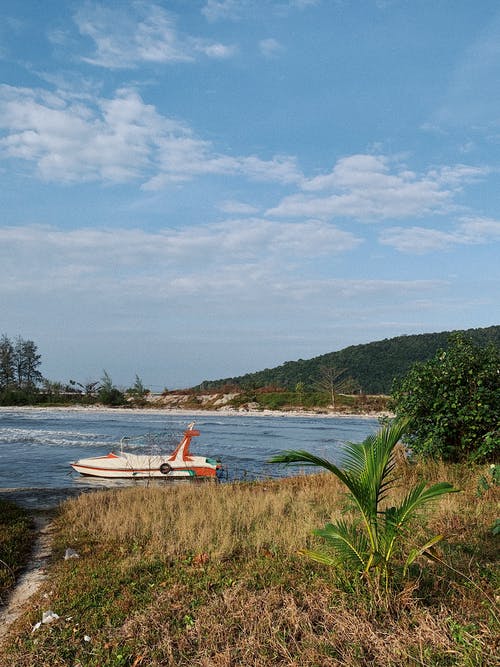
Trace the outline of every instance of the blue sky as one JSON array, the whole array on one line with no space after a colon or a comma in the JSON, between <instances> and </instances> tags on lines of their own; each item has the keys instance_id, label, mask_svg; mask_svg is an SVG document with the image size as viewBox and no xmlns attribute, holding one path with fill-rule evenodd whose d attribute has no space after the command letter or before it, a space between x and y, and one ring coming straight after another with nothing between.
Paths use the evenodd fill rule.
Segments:
<instances>
[{"instance_id":1,"label":"blue sky","mask_svg":"<svg viewBox=\"0 0 500 667\"><path fill-rule=\"evenodd\" d=\"M0 333L34 339L42 355L44 376L54 380L97 380L105 368L117 384L129 386L137 373L152 389L172 388L275 366L281 363L397 335L487 326L499 323L500 161L500 5L494 0L258 0L203 0L75 2L64 0L1 0L0 49Z\"/></svg>"}]
</instances>

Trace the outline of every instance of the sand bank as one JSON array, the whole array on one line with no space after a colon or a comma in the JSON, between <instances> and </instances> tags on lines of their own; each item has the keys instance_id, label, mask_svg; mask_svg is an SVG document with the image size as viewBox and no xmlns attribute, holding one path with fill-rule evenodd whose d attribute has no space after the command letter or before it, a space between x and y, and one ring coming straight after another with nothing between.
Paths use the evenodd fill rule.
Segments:
<instances>
[{"instance_id":1,"label":"sand bank","mask_svg":"<svg viewBox=\"0 0 500 667\"><path fill-rule=\"evenodd\" d=\"M0 406L0 412L13 411L31 411L40 410L84 412L97 412L151 414L164 414L184 416L193 418L206 416L231 417L239 416L248 417L281 417L285 418L348 419L356 418L365 419L377 419L385 417L393 418L393 414L389 412L352 413L336 411L320 411L322 412L294 410L287 411L271 410L256 410L246 409L238 410L229 408L211 409L190 409L150 407L146 408L115 407L97 406L58 406L54 407L38 406Z\"/></svg>"}]
</instances>

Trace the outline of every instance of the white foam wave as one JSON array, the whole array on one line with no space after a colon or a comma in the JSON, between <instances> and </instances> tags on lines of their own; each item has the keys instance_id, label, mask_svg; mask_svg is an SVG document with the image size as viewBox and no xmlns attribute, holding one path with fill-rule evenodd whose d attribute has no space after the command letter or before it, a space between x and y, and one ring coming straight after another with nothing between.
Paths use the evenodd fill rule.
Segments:
<instances>
[{"instance_id":1,"label":"white foam wave","mask_svg":"<svg viewBox=\"0 0 500 667\"><path fill-rule=\"evenodd\" d=\"M38 444L47 446L64 447L76 445L82 447L88 446L93 447L97 446L112 447L119 445L119 442L112 438L107 439L101 434L97 434L78 432L36 429L14 428L5 428L0 430L0 445L6 444L14 446L21 444Z\"/></svg>"}]
</instances>

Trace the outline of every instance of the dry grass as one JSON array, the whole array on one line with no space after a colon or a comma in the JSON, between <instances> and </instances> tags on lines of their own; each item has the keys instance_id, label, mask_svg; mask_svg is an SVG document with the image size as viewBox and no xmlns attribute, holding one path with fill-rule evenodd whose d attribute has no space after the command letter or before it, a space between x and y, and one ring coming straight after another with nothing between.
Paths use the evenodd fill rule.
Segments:
<instances>
[{"instance_id":1,"label":"dry grass","mask_svg":"<svg viewBox=\"0 0 500 667\"><path fill-rule=\"evenodd\" d=\"M351 607L334 598L328 589L285 591L275 585L255 592L244 585L238 585L211 599L197 611L196 620L180 634L174 625L167 621L168 610L172 608L171 590L155 601L155 605L126 623L121 631L121 637L141 637L136 649L139 655L156 655L147 665L218 667L277 665L290 666L321 665L342 665L356 667L363 665L435 665L434 659L447 660L457 654L448 623L448 610L432 611L410 606L397 618L382 613L377 617L362 607ZM486 634L482 643L489 641Z\"/></svg>"},{"instance_id":2,"label":"dry grass","mask_svg":"<svg viewBox=\"0 0 500 667\"><path fill-rule=\"evenodd\" d=\"M311 530L340 514L345 503L342 487L332 475L307 476L266 483L140 488L84 495L65 504L58 520L58 556L68 545L76 549L82 558L64 562L58 557L49 584L17 628L18 636L7 648L5 663L12 667L105 666L122 667L300 667L304 666L387 667L471 667L497 664L498 635L489 600L495 598L496 545L490 529L498 509L498 488L493 487L478 496L478 481L483 469L437 464L409 465L399 463L400 485L394 496L400 496L419 479L453 482L463 492L444 497L415 524L409 542L442 531L448 538L442 557L468 576L468 580L436 564L422 564L405 583L402 579L390 607L377 606L361 581L298 556L296 551L312 544ZM49 605L62 619L32 635L32 625Z\"/></svg>"},{"instance_id":3,"label":"dry grass","mask_svg":"<svg viewBox=\"0 0 500 667\"><path fill-rule=\"evenodd\" d=\"M276 550L292 553L310 542L312 529L339 514L343 501L343 489L333 476L319 475L310 478L300 477L287 479L282 482L248 483L218 485L210 483L194 486L135 488L118 491L92 493L67 502L61 520L65 540L71 542L85 535L87 539L120 544L136 544L144 555L160 554L171 557L192 553L206 553L215 558L223 558L236 554L251 554L263 549Z\"/></svg>"}]
</instances>

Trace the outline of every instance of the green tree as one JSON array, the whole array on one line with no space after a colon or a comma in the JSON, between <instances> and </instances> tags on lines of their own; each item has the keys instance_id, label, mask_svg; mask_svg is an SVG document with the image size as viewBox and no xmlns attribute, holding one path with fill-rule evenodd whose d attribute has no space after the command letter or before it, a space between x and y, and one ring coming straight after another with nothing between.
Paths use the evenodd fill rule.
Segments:
<instances>
[{"instance_id":1,"label":"green tree","mask_svg":"<svg viewBox=\"0 0 500 667\"><path fill-rule=\"evenodd\" d=\"M15 380L18 388L30 391L33 391L39 383L44 379L39 369L41 362L41 356L36 345L33 341L24 339L19 336L15 339L14 352L14 358Z\"/></svg>"},{"instance_id":2,"label":"green tree","mask_svg":"<svg viewBox=\"0 0 500 667\"><path fill-rule=\"evenodd\" d=\"M14 347L10 339L4 334L0 339L0 390L2 390L13 385L15 376L14 355Z\"/></svg>"},{"instance_id":3,"label":"green tree","mask_svg":"<svg viewBox=\"0 0 500 667\"><path fill-rule=\"evenodd\" d=\"M304 393L305 389L304 384L303 382L297 382L295 386L295 392L297 399L297 403L302 406L304 399Z\"/></svg>"},{"instance_id":4,"label":"green tree","mask_svg":"<svg viewBox=\"0 0 500 667\"><path fill-rule=\"evenodd\" d=\"M134 385L127 390L127 394L128 394L137 398L143 398L149 391L144 385L140 377L136 373Z\"/></svg>"},{"instance_id":5,"label":"green tree","mask_svg":"<svg viewBox=\"0 0 500 667\"><path fill-rule=\"evenodd\" d=\"M454 462L469 460L483 461L496 459L500 451L500 354L498 346L492 345L481 347L473 343L471 339L461 334L451 335L448 350L441 350L428 362L415 364L403 380L396 384L393 394L393 407L398 417L408 418L410 423L405 441L412 452Z\"/></svg>"},{"instance_id":6,"label":"green tree","mask_svg":"<svg viewBox=\"0 0 500 667\"><path fill-rule=\"evenodd\" d=\"M270 463L280 463L319 466L334 474L348 488L350 497L361 517L361 522L350 524L342 519L314 532L323 538L333 551L334 555L320 551L309 551L303 552L316 561L331 565L343 565L352 571L368 576L377 587L381 580L388 591L392 573L392 562L406 535L409 523L423 506L442 495L455 490L450 483L442 482L427 488L424 480L408 491L401 503L396 506L390 506L385 502L396 481L395 473L394 449L408 427L407 421L401 420L387 425L361 443L347 443L344 450L345 461L342 469L325 459L316 456L306 451L288 451L274 457ZM420 555L424 553L441 540L442 536L437 535L426 541L424 545L410 551L406 559L405 569Z\"/></svg>"},{"instance_id":7,"label":"green tree","mask_svg":"<svg viewBox=\"0 0 500 667\"><path fill-rule=\"evenodd\" d=\"M109 374L104 370L101 380L101 386L98 393L98 400L105 405L114 406L123 405L125 401L124 395L113 383Z\"/></svg>"}]
</instances>

